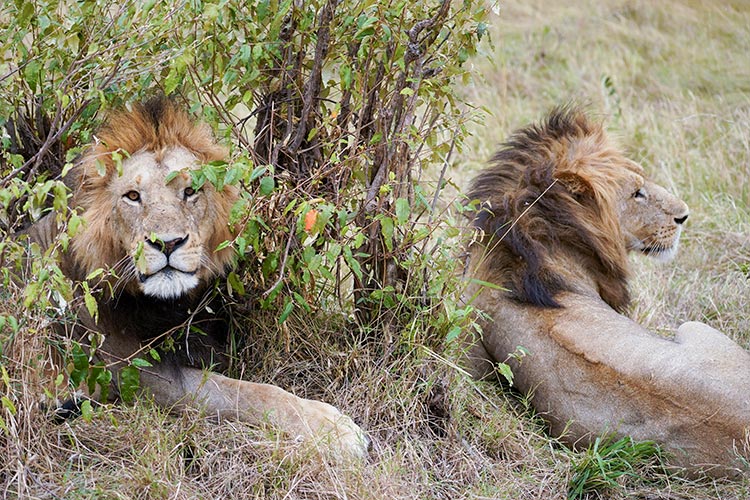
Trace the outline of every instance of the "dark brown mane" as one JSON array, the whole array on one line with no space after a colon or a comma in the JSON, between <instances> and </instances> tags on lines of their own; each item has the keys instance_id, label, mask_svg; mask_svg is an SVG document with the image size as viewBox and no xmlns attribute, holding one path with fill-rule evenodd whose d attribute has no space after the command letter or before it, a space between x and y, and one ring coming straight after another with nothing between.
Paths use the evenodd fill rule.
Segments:
<instances>
[{"instance_id":1,"label":"dark brown mane","mask_svg":"<svg viewBox=\"0 0 750 500\"><path fill-rule=\"evenodd\" d=\"M468 193L468 199L482 202L473 224L484 232L481 241L485 254L483 268L497 277L516 300L543 307L560 307L555 298L556 293L572 288L555 258L561 255L573 256L596 281L601 297L616 310L623 310L629 302L627 286L627 254L614 208L616 202L614 186L619 173L629 161L610 145L601 124L591 122L581 110L571 107L561 107L553 110L542 123L517 130L493 157L491 165L473 180Z\"/></svg>"}]
</instances>

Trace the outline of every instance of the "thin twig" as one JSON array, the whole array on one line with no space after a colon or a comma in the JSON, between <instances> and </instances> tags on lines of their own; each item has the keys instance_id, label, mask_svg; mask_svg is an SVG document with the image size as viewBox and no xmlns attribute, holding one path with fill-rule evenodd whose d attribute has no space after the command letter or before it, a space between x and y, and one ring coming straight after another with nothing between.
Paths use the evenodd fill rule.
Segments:
<instances>
[{"instance_id":1,"label":"thin twig","mask_svg":"<svg viewBox=\"0 0 750 500\"><path fill-rule=\"evenodd\" d=\"M263 293L263 297L267 298L272 292L283 280L285 276L286 263L291 246L292 242L295 238L292 228L290 228L290 233L283 255L278 278L274 284L268 289Z\"/></svg>"},{"instance_id":2,"label":"thin twig","mask_svg":"<svg viewBox=\"0 0 750 500\"><path fill-rule=\"evenodd\" d=\"M434 213L442 187L441 187L448 167L450 163L450 159L453 153L457 137L457 130L454 130L449 150L444 159L443 166L440 173L431 205L430 213L428 216L428 224L433 221Z\"/></svg>"},{"instance_id":3,"label":"thin twig","mask_svg":"<svg viewBox=\"0 0 750 500\"><path fill-rule=\"evenodd\" d=\"M319 94L322 77L322 71L324 63L328 53L328 48L330 36L330 25L334 17L336 7L338 4L338 0L330 0L322 7L319 17L317 35L317 40L311 73L305 86L303 100L303 107L296 132L289 146L289 151L294 154L298 149L307 133L308 122L315 98Z\"/></svg>"}]
</instances>

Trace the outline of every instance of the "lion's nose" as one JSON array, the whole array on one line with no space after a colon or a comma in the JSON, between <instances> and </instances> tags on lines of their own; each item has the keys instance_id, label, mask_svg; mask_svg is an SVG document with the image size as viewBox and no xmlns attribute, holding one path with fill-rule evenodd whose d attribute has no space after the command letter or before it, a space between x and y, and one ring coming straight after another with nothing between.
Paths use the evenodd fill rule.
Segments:
<instances>
[{"instance_id":1,"label":"lion's nose","mask_svg":"<svg viewBox=\"0 0 750 500\"><path fill-rule=\"evenodd\" d=\"M684 215L684 216L673 219L679 225L683 224L688 218L688 215Z\"/></svg>"},{"instance_id":2,"label":"lion's nose","mask_svg":"<svg viewBox=\"0 0 750 500\"><path fill-rule=\"evenodd\" d=\"M181 237L169 240L163 240L157 239L153 241L148 238L146 240L148 244L157 249L163 253L168 257L178 248L187 242L189 236L187 234L185 237Z\"/></svg>"}]
</instances>

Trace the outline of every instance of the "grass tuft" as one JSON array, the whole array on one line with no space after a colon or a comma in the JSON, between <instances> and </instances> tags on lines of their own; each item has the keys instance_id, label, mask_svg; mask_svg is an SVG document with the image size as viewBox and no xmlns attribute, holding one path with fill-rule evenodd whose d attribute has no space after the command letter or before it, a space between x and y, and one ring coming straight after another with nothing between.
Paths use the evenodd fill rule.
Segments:
<instances>
[{"instance_id":1,"label":"grass tuft","mask_svg":"<svg viewBox=\"0 0 750 500\"><path fill-rule=\"evenodd\" d=\"M629 436L616 441L606 438L598 437L590 447L573 461L572 466L573 475L569 483L568 500L576 500L591 492L605 493L611 490L622 490L626 482L630 481L643 482L655 471L666 473L663 463L665 456L659 445L651 441L635 442ZM654 485L658 485L658 481L654 481Z\"/></svg>"}]
</instances>

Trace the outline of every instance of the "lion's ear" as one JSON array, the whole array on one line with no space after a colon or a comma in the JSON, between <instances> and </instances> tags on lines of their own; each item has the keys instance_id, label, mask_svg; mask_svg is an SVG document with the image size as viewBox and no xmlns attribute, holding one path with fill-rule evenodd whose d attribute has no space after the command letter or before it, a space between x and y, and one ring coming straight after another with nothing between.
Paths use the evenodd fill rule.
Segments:
<instances>
[{"instance_id":1,"label":"lion's ear","mask_svg":"<svg viewBox=\"0 0 750 500\"><path fill-rule=\"evenodd\" d=\"M569 171L564 171L556 174L555 177L559 183L561 183L571 194L576 195L590 194L594 192L593 188L589 182L582 176L576 173Z\"/></svg>"}]
</instances>

